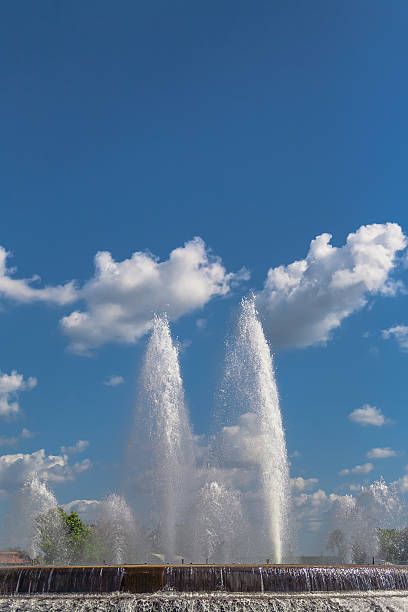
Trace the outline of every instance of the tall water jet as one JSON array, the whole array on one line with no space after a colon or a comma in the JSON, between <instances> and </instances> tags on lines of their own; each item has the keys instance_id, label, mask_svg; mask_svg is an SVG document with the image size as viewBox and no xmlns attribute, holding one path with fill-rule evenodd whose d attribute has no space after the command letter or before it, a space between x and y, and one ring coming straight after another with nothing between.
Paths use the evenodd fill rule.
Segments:
<instances>
[{"instance_id":1,"label":"tall water jet","mask_svg":"<svg viewBox=\"0 0 408 612\"><path fill-rule=\"evenodd\" d=\"M250 461L255 467L260 484L259 496L261 504L261 524L256 526L261 530L261 537L258 545L270 559L277 563L282 562L283 544L287 536L287 523L289 507L289 484L286 446L272 356L256 311L254 298L243 298L241 305L241 310L234 338L227 346L226 372L224 382L228 408L233 407L256 429L256 436L246 444L252 447L246 449Z\"/></svg>"},{"instance_id":2,"label":"tall water jet","mask_svg":"<svg viewBox=\"0 0 408 612\"><path fill-rule=\"evenodd\" d=\"M136 437L140 447L145 454L144 461L145 469L143 487L149 491L151 498L150 504L154 524L158 524L157 552L164 554L166 560L174 560L176 552L176 533L177 523L183 522L183 512L187 504L194 460L191 429L184 399L184 393L178 357L178 348L172 341L167 316L154 317L153 329L146 352L141 375L138 413L136 419Z\"/></svg>"}]
</instances>

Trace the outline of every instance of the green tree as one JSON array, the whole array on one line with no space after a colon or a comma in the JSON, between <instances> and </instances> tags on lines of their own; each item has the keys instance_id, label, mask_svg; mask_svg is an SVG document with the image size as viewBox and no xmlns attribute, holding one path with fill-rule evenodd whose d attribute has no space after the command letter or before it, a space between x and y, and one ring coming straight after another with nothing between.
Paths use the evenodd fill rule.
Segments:
<instances>
[{"instance_id":1,"label":"green tree","mask_svg":"<svg viewBox=\"0 0 408 612\"><path fill-rule=\"evenodd\" d=\"M39 547L43 553L44 559L45 564L65 563L69 562L68 545L68 533L64 519L65 511L61 508L52 508L46 512L37 516L36 520L37 536Z\"/></svg>"},{"instance_id":2,"label":"green tree","mask_svg":"<svg viewBox=\"0 0 408 612\"><path fill-rule=\"evenodd\" d=\"M347 548L345 535L339 528L329 533L327 544L326 546L327 550L331 551L338 557L340 561L345 561Z\"/></svg>"},{"instance_id":3,"label":"green tree","mask_svg":"<svg viewBox=\"0 0 408 612\"><path fill-rule=\"evenodd\" d=\"M405 528L400 530L396 529L378 529L378 540L379 544L378 551L379 556L386 561L397 564L408 564L408 527Z\"/></svg>"},{"instance_id":4,"label":"green tree","mask_svg":"<svg viewBox=\"0 0 408 612\"><path fill-rule=\"evenodd\" d=\"M63 509L59 508L65 527L68 546L72 563L78 563L84 560L85 553L90 537L90 529L82 520L76 512L72 512L69 514L65 513Z\"/></svg>"},{"instance_id":5,"label":"green tree","mask_svg":"<svg viewBox=\"0 0 408 612\"><path fill-rule=\"evenodd\" d=\"M95 526L86 524L76 512L66 513L63 508L58 507L38 516L36 522L39 535L39 545L44 555L44 563L53 564L59 563L70 564L85 562L101 562L106 554L105 545L100 534Z\"/></svg>"}]
</instances>

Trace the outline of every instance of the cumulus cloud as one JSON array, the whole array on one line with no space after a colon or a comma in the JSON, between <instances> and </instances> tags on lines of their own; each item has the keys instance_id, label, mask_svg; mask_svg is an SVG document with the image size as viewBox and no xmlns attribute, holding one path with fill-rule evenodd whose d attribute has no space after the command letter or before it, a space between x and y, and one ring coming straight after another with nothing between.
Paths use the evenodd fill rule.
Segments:
<instances>
[{"instance_id":1,"label":"cumulus cloud","mask_svg":"<svg viewBox=\"0 0 408 612\"><path fill-rule=\"evenodd\" d=\"M372 463L368 462L361 465L358 465L350 469L344 469L339 472L339 476L344 476L350 474L366 474L373 470L374 467Z\"/></svg>"},{"instance_id":2,"label":"cumulus cloud","mask_svg":"<svg viewBox=\"0 0 408 612\"><path fill-rule=\"evenodd\" d=\"M399 489L402 493L407 493L408 491L408 474L405 474L402 478L398 479L395 483Z\"/></svg>"},{"instance_id":3,"label":"cumulus cloud","mask_svg":"<svg viewBox=\"0 0 408 612\"><path fill-rule=\"evenodd\" d=\"M302 531L315 532L321 528L327 514L335 503L340 503L350 496L340 496L333 493L327 494L323 489L319 489L312 493L307 493L303 492L293 497L293 503L294 519L301 528Z\"/></svg>"},{"instance_id":4,"label":"cumulus cloud","mask_svg":"<svg viewBox=\"0 0 408 612\"><path fill-rule=\"evenodd\" d=\"M235 274L227 273L219 257L212 255L201 238L195 238L183 246L172 251L168 260L161 262L151 254L143 252L136 252L128 259L117 262L109 252L99 252L95 257L95 275L81 288L81 297L86 301L86 311L76 310L61 320L62 331L71 339L70 350L83 355L107 342L133 343L151 329L153 313L167 312L170 320L174 320L203 306L214 297L226 295L234 284L248 276L246 272Z\"/></svg>"},{"instance_id":5,"label":"cumulus cloud","mask_svg":"<svg viewBox=\"0 0 408 612\"><path fill-rule=\"evenodd\" d=\"M11 255L0 245L0 298L6 298L21 303L29 303L41 301L63 305L73 302L77 298L77 294L74 282L71 281L63 285L53 286L47 286L43 288L32 287L32 285L40 280L40 276L36 275L29 279L18 279L13 276L16 272L15 268L7 268L7 258Z\"/></svg>"},{"instance_id":6,"label":"cumulus cloud","mask_svg":"<svg viewBox=\"0 0 408 612\"><path fill-rule=\"evenodd\" d=\"M398 325L382 331L382 338L387 339L394 338L397 342L399 346L402 351L407 352L408 350L408 326L402 325Z\"/></svg>"},{"instance_id":7,"label":"cumulus cloud","mask_svg":"<svg viewBox=\"0 0 408 612\"><path fill-rule=\"evenodd\" d=\"M101 502L97 500L80 499L78 500L74 500L62 505L62 506L66 513L77 512L84 521L88 523L92 523L99 518L100 510L100 506Z\"/></svg>"},{"instance_id":8,"label":"cumulus cloud","mask_svg":"<svg viewBox=\"0 0 408 612\"><path fill-rule=\"evenodd\" d=\"M217 442L224 458L223 465L230 468L249 468L262 463L262 447L263 449L262 437L259 433L259 425L257 415L253 413L244 413L238 418L237 425L223 427L218 436Z\"/></svg>"},{"instance_id":9,"label":"cumulus cloud","mask_svg":"<svg viewBox=\"0 0 408 612\"><path fill-rule=\"evenodd\" d=\"M106 379L106 380L102 383L107 386L115 387L124 383L125 380L124 377L117 375L112 375Z\"/></svg>"},{"instance_id":10,"label":"cumulus cloud","mask_svg":"<svg viewBox=\"0 0 408 612\"><path fill-rule=\"evenodd\" d=\"M381 410L375 407L368 404L363 404L362 408L356 409L349 414L348 418L354 422L358 423L362 425L371 425L380 427L386 423L389 422L382 413Z\"/></svg>"},{"instance_id":11,"label":"cumulus cloud","mask_svg":"<svg viewBox=\"0 0 408 612\"><path fill-rule=\"evenodd\" d=\"M0 416L7 417L14 416L20 412L20 406L18 402L18 394L21 392L33 389L37 383L37 379L34 377L29 377L26 381L23 376L23 375L14 370L9 374L0 372Z\"/></svg>"},{"instance_id":12,"label":"cumulus cloud","mask_svg":"<svg viewBox=\"0 0 408 612\"><path fill-rule=\"evenodd\" d=\"M92 463L89 459L85 459L83 460L75 463L72 468L71 472L72 476L70 479L74 479L73 476L74 476L88 470L92 467Z\"/></svg>"},{"instance_id":13,"label":"cumulus cloud","mask_svg":"<svg viewBox=\"0 0 408 612\"><path fill-rule=\"evenodd\" d=\"M320 489L313 493L309 494L303 493L299 495L294 497L293 501L295 506L298 507L304 506L309 503L313 508L318 508L322 503L327 501L328 497L325 491Z\"/></svg>"},{"instance_id":14,"label":"cumulus cloud","mask_svg":"<svg viewBox=\"0 0 408 612\"><path fill-rule=\"evenodd\" d=\"M354 233L349 234L345 245L339 248L333 247L330 243L332 236L326 233L318 236L312 241L306 258L289 264L269 269L263 290L257 294L257 306L263 319L264 328L274 348L291 347L304 347L318 343L324 343L329 340L333 331L340 326L343 319L364 306L367 302L368 297L378 294L394 296L401 284L392 280L391 273L395 267L398 253L406 247L407 241L399 225L394 223L363 225Z\"/></svg>"},{"instance_id":15,"label":"cumulus cloud","mask_svg":"<svg viewBox=\"0 0 408 612\"><path fill-rule=\"evenodd\" d=\"M24 453L9 454L0 456L0 489L4 492L11 492L21 487L27 478L37 472L40 479L56 483L60 483L76 479L76 475L90 468L92 463L87 459L72 466L69 463L67 455L46 455L45 450L41 449L32 453Z\"/></svg>"},{"instance_id":16,"label":"cumulus cloud","mask_svg":"<svg viewBox=\"0 0 408 612\"><path fill-rule=\"evenodd\" d=\"M70 446L62 446L61 449L61 453L69 455L83 452L89 445L89 441L87 440L78 440L74 445Z\"/></svg>"},{"instance_id":17,"label":"cumulus cloud","mask_svg":"<svg viewBox=\"0 0 408 612\"><path fill-rule=\"evenodd\" d=\"M305 479L302 477L298 477L294 478L290 478L290 484L293 490L298 491L304 491L308 490L313 489L318 482L318 479L314 478Z\"/></svg>"},{"instance_id":18,"label":"cumulus cloud","mask_svg":"<svg viewBox=\"0 0 408 612\"><path fill-rule=\"evenodd\" d=\"M367 458L372 459L379 459L393 457L397 455L396 451L388 447L383 447L385 448L374 448L370 450L366 453Z\"/></svg>"}]
</instances>

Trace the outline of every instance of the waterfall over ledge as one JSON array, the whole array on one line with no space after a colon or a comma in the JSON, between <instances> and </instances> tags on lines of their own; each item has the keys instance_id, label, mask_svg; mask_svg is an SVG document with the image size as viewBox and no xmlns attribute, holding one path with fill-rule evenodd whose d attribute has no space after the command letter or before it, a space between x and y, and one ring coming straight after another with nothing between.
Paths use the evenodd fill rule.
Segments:
<instances>
[{"instance_id":1,"label":"waterfall over ledge","mask_svg":"<svg viewBox=\"0 0 408 612\"><path fill-rule=\"evenodd\" d=\"M138 566L73 566L0 568L0 595L11 594L15 595L28 594L34 595L48 593L111 593L115 592L138 593L173 592L184 593L289 593L389 591L408 591L408 566L300 566L270 565L266 566L236 565L201 566L195 565L162 565L154 566L140 565Z\"/></svg>"}]
</instances>

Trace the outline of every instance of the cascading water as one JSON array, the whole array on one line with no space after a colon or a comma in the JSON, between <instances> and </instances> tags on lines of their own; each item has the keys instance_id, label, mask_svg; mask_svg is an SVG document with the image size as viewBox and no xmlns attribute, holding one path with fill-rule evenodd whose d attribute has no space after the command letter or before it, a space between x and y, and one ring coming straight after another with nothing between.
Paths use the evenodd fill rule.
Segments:
<instances>
[{"instance_id":1,"label":"cascading water","mask_svg":"<svg viewBox=\"0 0 408 612\"><path fill-rule=\"evenodd\" d=\"M249 460L256 469L260 485L259 495L262 507L261 523L256 525L260 537L256 538L258 555L263 554L278 564L282 561L283 544L287 536L287 523L289 507L289 486L287 454L272 356L256 311L254 298L250 299L243 298L241 305L241 311L238 321L235 336L227 348L226 370L223 390L225 394L227 408L236 410L248 420L255 420L256 437L252 441Z\"/></svg>"},{"instance_id":2,"label":"cascading water","mask_svg":"<svg viewBox=\"0 0 408 612\"><path fill-rule=\"evenodd\" d=\"M143 485L146 491L150 488L153 523L158 525L158 540L157 545L166 560L173 560L177 551L177 523L184 520L183 513L188 502L189 489L194 462L192 435L184 399L184 394L178 356L178 350L172 340L166 315L159 317L155 315L152 333L148 344L141 375L138 413L136 419L136 439L141 442L140 448L146 456L140 460L146 467Z\"/></svg>"}]
</instances>

